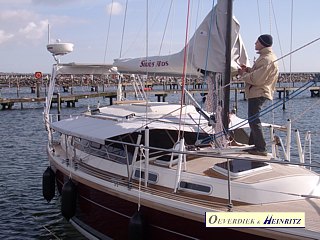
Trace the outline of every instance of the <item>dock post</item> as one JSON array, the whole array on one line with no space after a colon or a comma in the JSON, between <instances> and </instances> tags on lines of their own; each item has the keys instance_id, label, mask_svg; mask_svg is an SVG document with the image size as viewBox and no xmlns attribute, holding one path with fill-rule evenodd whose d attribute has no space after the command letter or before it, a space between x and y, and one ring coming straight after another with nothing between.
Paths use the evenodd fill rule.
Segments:
<instances>
[{"instance_id":1,"label":"dock post","mask_svg":"<svg viewBox=\"0 0 320 240\"><path fill-rule=\"evenodd\" d=\"M117 95L109 95L111 96L106 96L109 98L110 104L111 105L113 105L113 98L117 99Z\"/></svg>"},{"instance_id":2,"label":"dock post","mask_svg":"<svg viewBox=\"0 0 320 240\"><path fill-rule=\"evenodd\" d=\"M35 87L33 86L29 87L31 88L31 93L35 93Z\"/></svg>"},{"instance_id":3,"label":"dock post","mask_svg":"<svg viewBox=\"0 0 320 240\"><path fill-rule=\"evenodd\" d=\"M320 90L315 90L311 89L310 92L311 92L311 96L312 98L315 97L320 97Z\"/></svg>"},{"instance_id":4,"label":"dock post","mask_svg":"<svg viewBox=\"0 0 320 240\"><path fill-rule=\"evenodd\" d=\"M157 98L157 102L160 102L161 94L155 94L155 95Z\"/></svg>"},{"instance_id":5,"label":"dock post","mask_svg":"<svg viewBox=\"0 0 320 240\"><path fill-rule=\"evenodd\" d=\"M284 87L283 96L283 105L282 109L285 110L286 108L285 104L287 96L286 97L286 93L287 93L285 88Z\"/></svg>"},{"instance_id":6,"label":"dock post","mask_svg":"<svg viewBox=\"0 0 320 240\"><path fill-rule=\"evenodd\" d=\"M207 97L205 96L209 93L205 93L201 92L200 95L202 98L202 103L205 103Z\"/></svg>"},{"instance_id":7,"label":"dock post","mask_svg":"<svg viewBox=\"0 0 320 240\"><path fill-rule=\"evenodd\" d=\"M38 99L40 96L40 82L37 82L36 85L36 95Z\"/></svg>"},{"instance_id":8,"label":"dock post","mask_svg":"<svg viewBox=\"0 0 320 240\"><path fill-rule=\"evenodd\" d=\"M162 102L165 102L165 99L167 95L168 94L165 93L161 94L155 94L156 98L157 96L157 101L160 102L161 102L161 98L161 96L163 101Z\"/></svg>"},{"instance_id":9,"label":"dock post","mask_svg":"<svg viewBox=\"0 0 320 240\"><path fill-rule=\"evenodd\" d=\"M165 102L165 97L166 99L167 94L163 94L163 102Z\"/></svg>"},{"instance_id":10,"label":"dock post","mask_svg":"<svg viewBox=\"0 0 320 240\"><path fill-rule=\"evenodd\" d=\"M63 92L69 92L69 86L65 85L64 87L63 85Z\"/></svg>"}]
</instances>

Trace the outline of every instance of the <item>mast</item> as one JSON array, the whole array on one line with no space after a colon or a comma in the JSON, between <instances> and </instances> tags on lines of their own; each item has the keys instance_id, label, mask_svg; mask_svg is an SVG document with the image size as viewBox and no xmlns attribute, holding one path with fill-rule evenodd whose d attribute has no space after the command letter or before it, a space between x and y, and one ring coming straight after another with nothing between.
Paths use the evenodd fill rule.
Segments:
<instances>
[{"instance_id":1,"label":"mast","mask_svg":"<svg viewBox=\"0 0 320 240\"><path fill-rule=\"evenodd\" d=\"M223 121L224 129L228 129L229 123L229 114L230 94L230 84L229 86L231 75L231 46L232 30L233 10L233 0L226 0L228 1L227 12L227 18L226 39L226 53L225 57L226 61L225 73L224 86L224 101L222 121Z\"/></svg>"}]
</instances>

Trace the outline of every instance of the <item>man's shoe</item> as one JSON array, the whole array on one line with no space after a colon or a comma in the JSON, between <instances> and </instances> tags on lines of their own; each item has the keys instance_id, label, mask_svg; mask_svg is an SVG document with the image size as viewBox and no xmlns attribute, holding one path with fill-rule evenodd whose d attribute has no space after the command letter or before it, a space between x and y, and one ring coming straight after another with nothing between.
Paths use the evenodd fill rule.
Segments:
<instances>
[{"instance_id":1,"label":"man's shoe","mask_svg":"<svg viewBox=\"0 0 320 240\"><path fill-rule=\"evenodd\" d=\"M254 151L257 149L254 147L250 147L252 148L248 148L241 151L245 152Z\"/></svg>"},{"instance_id":2,"label":"man's shoe","mask_svg":"<svg viewBox=\"0 0 320 240\"><path fill-rule=\"evenodd\" d=\"M266 151L259 151L255 149L253 150L249 150L248 153L254 155L267 156L268 155Z\"/></svg>"}]
</instances>

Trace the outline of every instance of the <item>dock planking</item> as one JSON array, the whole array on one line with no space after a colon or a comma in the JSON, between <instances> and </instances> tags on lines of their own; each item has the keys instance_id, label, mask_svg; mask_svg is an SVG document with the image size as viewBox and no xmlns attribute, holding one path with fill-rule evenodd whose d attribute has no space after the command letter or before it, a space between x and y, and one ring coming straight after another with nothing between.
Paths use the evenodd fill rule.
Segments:
<instances>
[{"instance_id":1,"label":"dock planking","mask_svg":"<svg viewBox=\"0 0 320 240\"><path fill-rule=\"evenodd\" d=\"M82 99L95 98L102 97L109 98L110 102L110 104L112 104L113 98L117 98L116 92L99 92L101 93L79 94L66 95L62 96L55 94L52 99L52 104L58 104L58 102L67 104L67 107L75 107L75 103ZM23 103L45 103L46 99L45 97L38 97L34 98L0 98L0 106L1 104L3 110L7 109L11 109L14 104L17 103L21 103L21 108L23 108Z\"/></svg>"},{"instance_id":2,"label":"dock planking","mask_svg":"<svg viewBox=\"0 0 320 240\"><path fill-rule=\"evenodd\" d=\"M68 107L75 107L75 103L82 99L95 98L101 97L108 98L111 106L114 103L113 99L117 98L117 92L95 92L93 93L61 95L54 94L52 101L53 104L58 104L58 100L61 103L59 104L66 103ZM45 103L46 99L45 97L30 97L28 98L24 97L22 98L0 98L0 104L3 110L8 109L12 109L15 103L20 103L23 109L23 103ZM149 86L146 90L147 94L150 95L152 94L156 97L158 101L165 101L165 97L169 94L173 94L178 93L182 91L179 85L173 87L165 86L161 89L156 90L152 87L156 85L154 84ZM276 90L279 99L287 97L291 92L300 89L297 87L277 87ZM196 85L191 86L187 86L187 90L191 93L198 93L204 96L209 93L205 85L200 86ZM233 84L229 91L234 92L235 96L239 93L243 94L243 98L245 101L244 83L238 82ZM314 86L309 88L311 98L312 97L320 97L320 86ZM125 90L125 86L122 94L133 94L136 93L132 90ZM58 98L60 96L60 101Z\"/></svg>"}]
</instances>

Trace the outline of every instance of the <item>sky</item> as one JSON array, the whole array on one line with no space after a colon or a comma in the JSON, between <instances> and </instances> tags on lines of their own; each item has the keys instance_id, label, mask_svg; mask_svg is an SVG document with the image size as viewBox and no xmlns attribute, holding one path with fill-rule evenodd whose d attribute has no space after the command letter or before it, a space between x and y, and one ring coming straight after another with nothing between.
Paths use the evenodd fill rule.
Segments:
<instances>
[{"instance_id":1,"label":"sky","mask_svg":"<svg viewBox=\"0 0 320 240\"><path fill-rule=\"evenodd\" d=\"M114 59L119 58L147 56L174 53L180 51L184 45L186 30L186 21L188 0L52 0L0 0L0 72L32 73L38 71L49 73L54 62L52 55L45 49L48 42L53 43L58 39L62 42L69 42L74 44L74 52L61 57L61 62L98 63L112 63ZM320 0L234 0L233 11L241 26L240 31L251 62L258 56L253 48L258 35L268 33L274 37L274 50L279 59L280 58L320 37L319 16ZM286 57L279 61L280 71L285 72L320 72L320 63L318 56L320 52L320 40ZM216 2L211 0L190 0L189 38Z\"/></svg>"}]
</instances>

